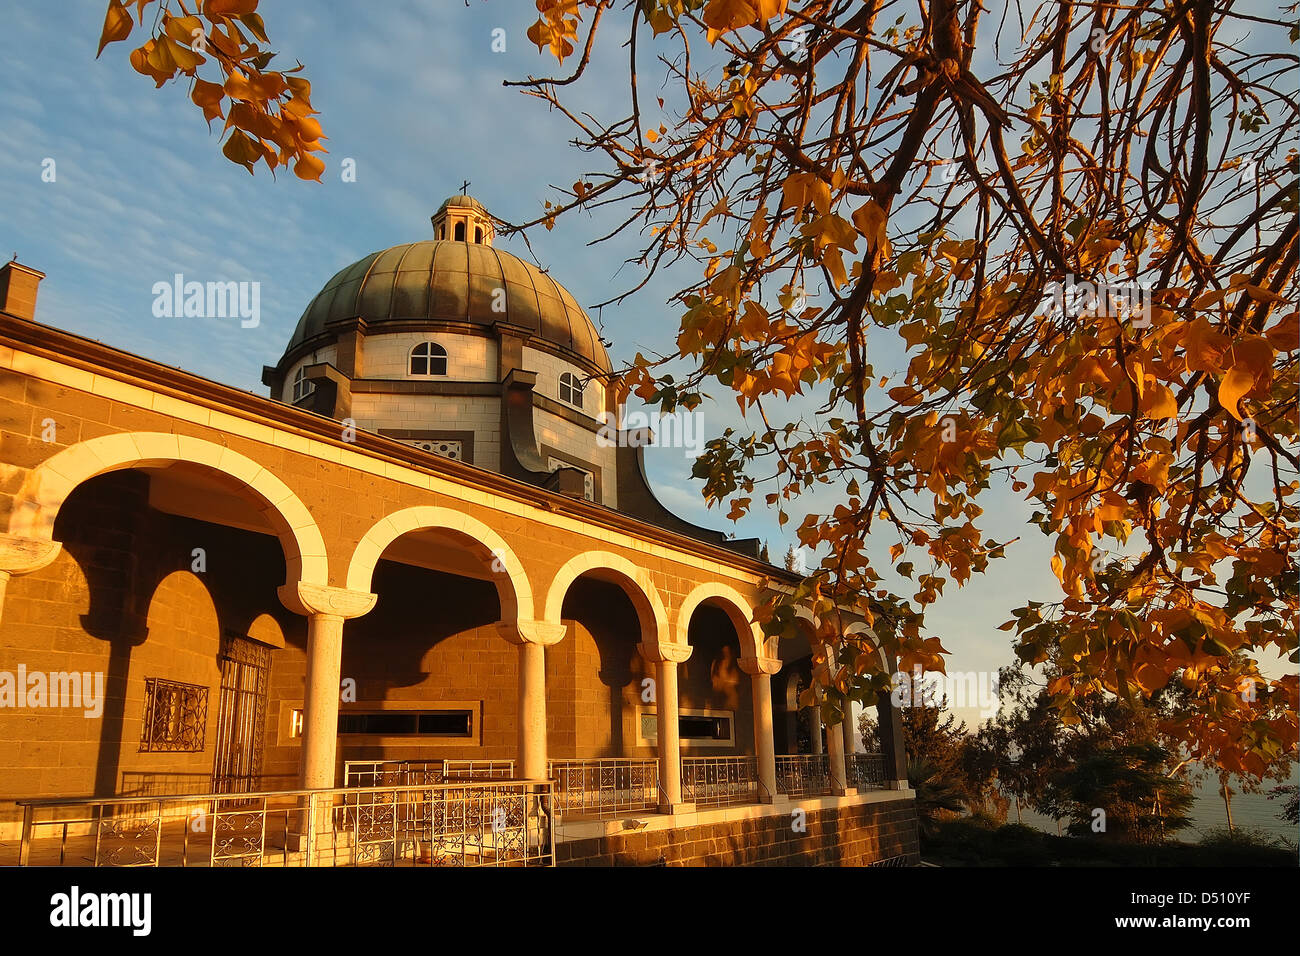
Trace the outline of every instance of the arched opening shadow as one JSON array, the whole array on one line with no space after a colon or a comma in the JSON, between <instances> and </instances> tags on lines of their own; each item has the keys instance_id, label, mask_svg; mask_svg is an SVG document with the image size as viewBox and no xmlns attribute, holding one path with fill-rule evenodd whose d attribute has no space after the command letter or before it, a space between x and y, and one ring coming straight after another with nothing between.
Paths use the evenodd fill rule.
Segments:
<instances>
[{"instance_id":1,"label":"arched opening shadow","mask_svg":"<svg viewBox=\"0 0 1300 956\"><path fill-rule=\"evenodd\" d=\"M554 673L555 685L549 692L557 756L614 757L631 756L640 735L633 718L642 702L650 710L655 705L645 697L644 682L652 673L636 649L641 637L641 623L634 604L618 584L584 575L574 580L564 596L561 619L574 624L565 640L548 649L548 688Z\"/></svg>"},{"instance_id":2,"label":"arched opening shadow","mask_svg":"<svg viewBox=\"0 0 1300 956\"><path fill-rule=\"evenodd\" d=\"M121 773L122 755L140 742L124 739L127 722L128 682L133 655L150 637L148 623L163 580L180 571L201 582L215 612L214 643L246 635L254 619L268 613L280 623L287 643L306 644L302 620L282 607L275 592L285 575L285 558L276 537L165 513L149 506L149 473L130 468L92 478L76 488L60 508L52 533L66 554L32 578L60 580L65 590L61 601L50 607L51 623L63 630L56 651L76 647L78 633L106 645L104 695L92 784L92 795L202 791L209 788L202 776L168 774L164 754L160 754L158 773L138 773L128 780ZM76 599L68 593L84 588L87 609L75 622L60 617ZM209 704L214 707L219 687L209 688ZM213 742L205 737L204 749L210 761ZM195 549L202 549L202 568L197 571ZM166 641L174 636L163 632L152 639Z\"/></svg>"},{"instance_id":3,"label":"arched opening shadow","mask_svg":"<svg viewBox=\"0 0 1300 956\"><path fill-rule=\"evenodd\" d=\"M516 653L495 627L502 614L497 587L490 581L383 559L376 564L371 586L378 599L372 611L346 623L340 677L355 682L356 702L343 701L340 712L382 709L385 702L399 702L413 710L434 709L436 704L454 701L476 711L471 739L424 736L406 738L340 735L339 760L405 759L424 760L479 756L495 758L514 757L514 735L509 731L516 717Z\"/></svg>"},{"instance_id":4,"label":"arched opening shadow","mask_svg":"<svg viewBox=\"0 0 1300 956\"><path fill-rule=\"evenodd\" d=\"M692 655L679 666L679 705L682 710L726 711L732 714L732 742L712 747L703 741L692 741L691 752L700 754L721 753L754 754L754 744L751 678L738 666L742 650L742 639L726 610L705 602L695 609L688 624L688 641L692 648Z\"/></svg>"}]
</instances>

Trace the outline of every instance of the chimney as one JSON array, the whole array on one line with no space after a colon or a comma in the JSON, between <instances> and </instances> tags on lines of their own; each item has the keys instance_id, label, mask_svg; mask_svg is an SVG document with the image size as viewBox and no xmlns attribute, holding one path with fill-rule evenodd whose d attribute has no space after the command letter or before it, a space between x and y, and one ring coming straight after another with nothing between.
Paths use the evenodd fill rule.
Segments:
<instances>
[{"instance_id":1,"label":"chimney","mask_svg":"<svg viewBox=\"0 0 1300 956\"><path fill-rule=\"evenodd\" d=\"M0 311L24 320L33 321L35 310L38 286L45 274L21 264L15 260L0 266Z\"/></svg>"}]
</instances>

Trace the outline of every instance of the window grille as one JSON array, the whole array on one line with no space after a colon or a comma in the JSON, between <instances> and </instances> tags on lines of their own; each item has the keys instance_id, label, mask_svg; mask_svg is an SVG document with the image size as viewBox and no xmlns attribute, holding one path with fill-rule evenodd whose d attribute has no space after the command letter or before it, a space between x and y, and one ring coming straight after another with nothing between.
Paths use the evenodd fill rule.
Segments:
<instances>
[{"instance_id":1,"label":"window grille","mask_svg":"<svg viewBox=\"0 0 1300 956\"><path fill-rule=\"evenodd\" d=\"M204 751L207 714L208 687L155 678L146 678L143 724L139 752L199 752Z\"/></svg>"}]
</instances>

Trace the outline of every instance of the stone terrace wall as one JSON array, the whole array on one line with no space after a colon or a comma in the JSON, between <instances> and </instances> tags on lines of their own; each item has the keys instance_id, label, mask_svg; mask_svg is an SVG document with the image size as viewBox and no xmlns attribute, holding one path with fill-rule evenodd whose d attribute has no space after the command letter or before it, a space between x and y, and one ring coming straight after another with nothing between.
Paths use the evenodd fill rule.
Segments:
<instances>
[{"instance_id":1,"label":"stone terrace wall","mask_svg":"<svg viewBox=\"0 0 1300 956\"><path fill-rule=\"evenodd\" d=\"M665 830L633 831L597 838L573 840L557 844L557 863L561 866L740 866L864 866L901 857L907 866L919 863L919 840L913 800L898 800L807 811L806 832L795 832L789 813Z\"/></svg>"}]
</instances>

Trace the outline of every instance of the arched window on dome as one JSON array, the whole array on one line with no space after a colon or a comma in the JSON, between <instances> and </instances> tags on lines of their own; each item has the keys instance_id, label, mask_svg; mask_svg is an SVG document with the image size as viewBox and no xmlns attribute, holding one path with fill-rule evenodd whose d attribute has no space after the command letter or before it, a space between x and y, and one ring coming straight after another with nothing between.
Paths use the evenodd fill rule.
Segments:
<instances>
[{"instance_id":1,"label":"arched window on dome","mask_svg":"<svg viewBox=\"0 0 1300 956\"><path fill-rule=\"evenodd\" d=\"M447 372L447 353L443 347L433 342L424 342L414 346L410 354L410 374L422 376L445 376Z\"/></svg>"},{"instance_id":2,"label":"arched window on dome","mask_svg":"<svg viewBox=\"0 0 1300 956\"><path fill-rule=\"evenodd\" d=\"M466 235L466 226L464 222L459 222L455 224L454 237L455 241L465 241Z\"/></svg>"},{"instance_id":3,"label":"arched window on dome","mask_svg":"<svg viewBox=\"0 0 1300 956\"><path fill-rule=\"evenodd\" d=\"M474 240L476 244L481 244L483 240L483 231L481 227L476 227L475 232L475 238Z\"/></svg>"},{"instance_id":4,"label":"arched window on dome","mask_svg":"<svg viewBox=\"0 0 1300 956\"><path fill-rule=\"evenodd\" d=\"M581 380L574 373L565 372L560 375L559 382L559 397L561 401L581 409L584 407L584 388Z\"/></svg>"},{"instance_id":5,"label":"arched window on dome","mask_svg":"<svg viewBox=\"0 0 1300 956\"><path fill-rule=\"evenodd\" d=\"M314 391L314 386L312 382L306 378L307 366L304 365L297 370L292 380L291 402L296 403Z\"/></svg>"}]
</instances>

